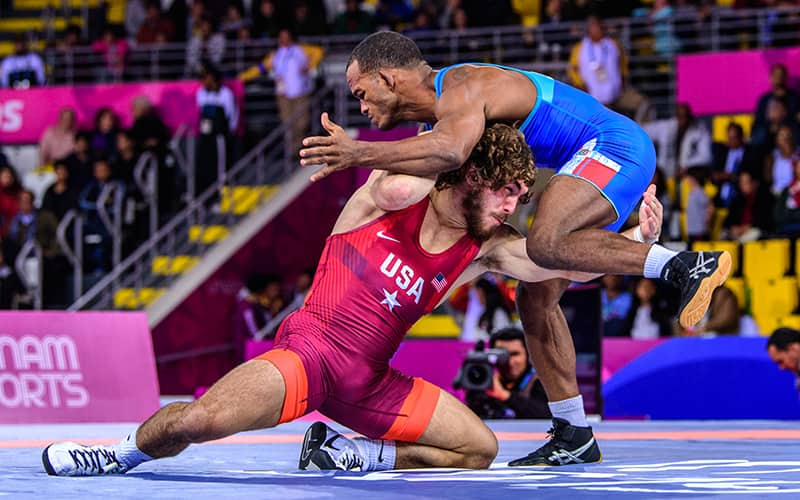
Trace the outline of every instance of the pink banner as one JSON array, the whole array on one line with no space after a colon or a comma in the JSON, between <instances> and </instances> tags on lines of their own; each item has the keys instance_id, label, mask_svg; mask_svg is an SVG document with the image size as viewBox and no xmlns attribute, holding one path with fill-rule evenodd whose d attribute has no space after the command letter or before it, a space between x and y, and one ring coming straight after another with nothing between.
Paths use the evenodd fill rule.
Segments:
<instances>
[{"instance_id":1,"label":"pink banner","mask_svg":"<svg viewBox=\"0 0 800 500\"><path fill-rule=\"evenodd\" d=\"M754 113L758 99L762 94L770 90L769 74L772 64L783 63L787 67L790 75L789 87L797 89L800 79L800 48L755 50L746 51L677 56L677 102L688 102L697 115L745 113Z\"/></svg>"},{"instance_id":2,"label":"pink banner","mask_svg":"<svg viewBox=\"0 0 800 500\"><path fill-rule=\"evenodd\" d=\"M111 312L31 312L0 312L0 423L133 422L144 420L159 407L159 393L149 329L145 313Z\"/></svg>"},{"instance_id":3,"label":"pink banner","mask_svg":"<svg viewBox=\"0 0 800 500\"><path fill-rule=\"evenodd\" d=\"M0 90L0 144L37 144L46 127L56 123L61 108L70 107L76 111L80 129L93 129L94 114L102 107L111 107L120 118L123 127L131 127L133 120L130 104L135 96L146 95L154 105L170 130L174 130L183 123L194 128L198 120L198 112L195 95L200 86L199 81L179 81L181 82L137 83L44 87L21 90ZM225 82L234 92L241 110L243 102L243 85L239 80Z\"/></svg>"}]
</instances>

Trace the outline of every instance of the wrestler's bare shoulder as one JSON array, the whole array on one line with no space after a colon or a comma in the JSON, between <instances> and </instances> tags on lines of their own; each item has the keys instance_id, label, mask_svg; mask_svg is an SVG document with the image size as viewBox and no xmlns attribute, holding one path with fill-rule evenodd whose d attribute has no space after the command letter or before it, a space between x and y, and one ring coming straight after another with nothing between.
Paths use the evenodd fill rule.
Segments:
<instances>
[{"instance_id":1,"label":"wrestler's bare shoulder","mask_svg":"<svg viewBox=\"0 0 800 500\"><path fill-rule=\"evenodd\" d=\"M493 66L480 66L468 64L449 69L442 80L442 101L445 106L449 105L447 97L452 96L464 105L475 103L483 103L486 113L486 118L490 120L516 120L524 117L520 112L528 113L536 99L537 95L536 88L527 76L518 72Z\"/></svg>"}]
</instances>

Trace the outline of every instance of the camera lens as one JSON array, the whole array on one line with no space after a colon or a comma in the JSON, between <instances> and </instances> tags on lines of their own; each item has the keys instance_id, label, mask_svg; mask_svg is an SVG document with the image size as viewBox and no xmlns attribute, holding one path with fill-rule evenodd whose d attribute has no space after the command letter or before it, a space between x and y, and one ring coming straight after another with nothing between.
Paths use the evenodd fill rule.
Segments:
<instances>
[{"instance_id":1,"label":"camera lens","mask_svg":"<svg viewBox=\"0 0 800 500\"><path fill-rule=\"evenodd\" d=\"M491 376L486 365L479 365L472 365L467 369L466 377L470 384L476 386L480 386L485 384L488 378L492 377Z\"/></svg>"}]
</instances>

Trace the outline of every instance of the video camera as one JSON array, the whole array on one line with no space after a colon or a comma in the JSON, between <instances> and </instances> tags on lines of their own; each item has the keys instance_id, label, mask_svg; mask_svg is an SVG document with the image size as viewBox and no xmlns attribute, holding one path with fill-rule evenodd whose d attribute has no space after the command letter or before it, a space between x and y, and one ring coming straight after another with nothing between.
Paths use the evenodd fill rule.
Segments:
<instances>
[{"instance_id":1,"label":"video camera","mask_svg":"<svg viewBox=\"0 0 800 500\"><path fill-rule=\"evenodd\" d=\"M453 383L454 389L463 389L469 391L475 390L482 391L489 389L493 386L493 377L494 369L497 365L508 362L509 354L505 349L485 349L485 343L479 340L474 349L468 353Z\"/></svg>"}]
</instances>

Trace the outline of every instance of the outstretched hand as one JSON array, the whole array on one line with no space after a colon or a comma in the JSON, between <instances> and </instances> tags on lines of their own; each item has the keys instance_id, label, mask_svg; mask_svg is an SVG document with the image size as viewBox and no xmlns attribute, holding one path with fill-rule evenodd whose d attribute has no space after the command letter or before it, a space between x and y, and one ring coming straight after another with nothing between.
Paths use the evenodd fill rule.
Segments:
<instances>
[{"instance_id":1,"label":"outstretched hand","mask_svg":"<svg viewBox=\"0 0 800 500\"><path fill-rule=\"evenodd\" d=\"M308 137L303 140L303 147L300 151L300 162L302 166L323 165L323 168L311 176L311 181L318 181L335 171L347 168L355 165L358 157L357 142L350 138L342 127L330 120L328 113L321 113L321 123L324 129L328 132L329 136L316 136Z\"/></svg>"},{"instance_id":2,"label":"outstretched hand","mask_svg":"<svg viewBox=\"0 0 800 500\"><path fill-rule=\"evenodd\" d=\"M657 241L660 237L663 221L663 207L656 195L656 186L652 183L643 194L643 201L640 206L639 213L639 224L642 236L645 242L650 243Z\"/></svg>"}]
</instances>

